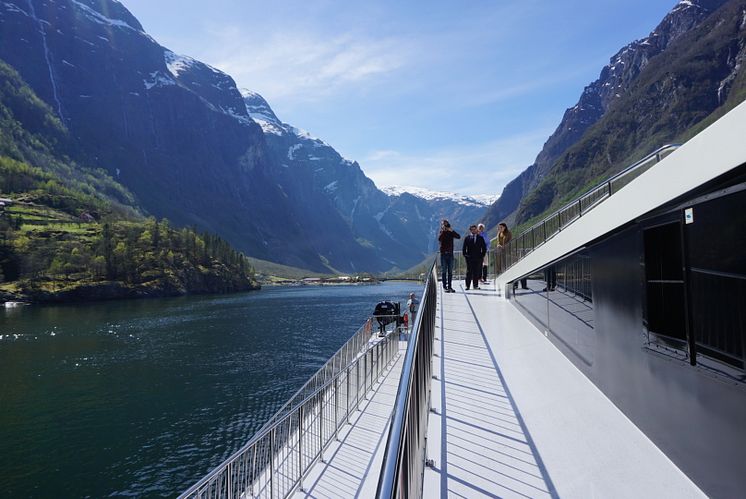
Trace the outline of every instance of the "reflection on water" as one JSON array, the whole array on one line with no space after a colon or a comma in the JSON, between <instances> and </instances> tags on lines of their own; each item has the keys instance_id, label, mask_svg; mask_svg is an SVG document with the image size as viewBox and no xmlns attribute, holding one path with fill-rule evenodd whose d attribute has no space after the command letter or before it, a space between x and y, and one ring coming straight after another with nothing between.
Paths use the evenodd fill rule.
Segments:
<instances>
[{"instance_id":1,"label":"reflection on water","mask_svg":"<svg viewBox=\"0 0 746 499\"><path fill-rule=\"evenodd\" d=\"M381 299L405 301L409 291L421 292L418 284L387 283L375 286L271 288L258 292L224 296L125 301L71 306L34 306L0 309L0 489L10 497L79 497L173 495L183 490L231 454L354 333Z\"/></svg>"}]
</instances>

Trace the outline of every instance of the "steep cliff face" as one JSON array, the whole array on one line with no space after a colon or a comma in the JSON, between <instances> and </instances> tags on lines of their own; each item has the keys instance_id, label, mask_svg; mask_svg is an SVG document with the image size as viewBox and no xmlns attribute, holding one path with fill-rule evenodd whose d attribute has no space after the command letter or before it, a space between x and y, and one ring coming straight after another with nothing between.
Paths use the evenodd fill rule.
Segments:
<instances>
[{"instance_id":1,"label":"steep cliff face","mask_svg":"<svg viewBox=\"0 0 746 499\"><path fill-rule=\"evenodd\" d=\"M389 208L393 201L367 178L357 163L341 157L330 145L278 120L267 103L256 94L241 95L230 76L203 63L167 50L150 37L121 3L113 0L11 0L0 3L0 57L11 65L56 114L64 140L48 137L60 154L86 165L102 168L136 195L138 205L157 217L166 217L176 224L215 231L251 256L318 271L385 271L394 267L406 268L420 261L431 247L430 241L419 240L421 220ZM426 205L426 220L433 218Z\"/></svg>"},{"instance_id":2,"label":"steep cliff face","mask_svg":"<svg viewBox=\"0 0 746 499\"><path fill-rule=\"evenodd\" d=\"M454 195L418 192L414 195L401 189L381 190L365 175L358 163L344 158L330 145L304 131L283 122L276 115L269 104L258 94L244 89L244 100L250 117L262 127L274 164L273 176L282 186L298 213L319 237L313 241L318 252L340 269L353 269L364 264L368 270L384 271L393 268L406 269L417 263L435 249L435 233L441 218L450 218L457 224L478 222L487 205L472 199L466 200ZM346 263L354 261L353 255L362 256L356 265ZM309 213L308 206L315 208Z\"/></svg>"},{"instance_id":3,"label":"steep cliff face","mask_svg":"<svg viewBox=\"0 0 746 499\"><path fill-rule=\"evenodd\" d=\"M644 74L652 72L648 66L658 67L662 62L655 62L672 47L686 43L702 44L698 39L680 42L693 31L702 32L700 28L706 20L724 4L726 0L683 0L670 11L648 37L633 42L621 49L602 70L598 79L585 88L577 104L566 111L558 127L549 138L533 164L508 186L495 205L490 208L487 218L492 226L512 214L517 215L518 223L539 213L554 202L557 194L562 190L551 186L552 181L548 179L559 158L585 137L589 130L597 124L626 97ZM636 118L650 122L650 117L664 106L667 99L665 87L661 86L647 100L648 110ZM530 196L532 204L530 209L518 209L521 200ZM538 188L543 181L548 183L542 187L542 192L549 195L529 194ZM677 127L670 136L675 136L683 130ZM624 156L630 157L631 151L628 147ZM611 163L625 158L612 158ZM645 123L640 121L639 125L645 129Z\"/></svg>"},{"instance_id":4,"label":"steep cliff face","mask_svg":"<svg viewBox=\"0 0 746 499\"><path fill-rule=\"evenodd\" d=\"M381 227L374 216L388 204L388 199L363 172L357 163L343 158L334 148L306 132L279 120L267 102L258 94L243 89L245 104L250 116L262 127L272 159L272 174L286 195L295 219L303 219L311 234L309 239L315 252L332 267L344 271L381 271L396 267L404 268L423 258L422 250L418 246L408 247Z\"/></svg>"},{"instance_id":5,"label":"steep cliff face","mask_svg":"<svg viewBox=\"0 0 746 499\"><path fill-rule=\"evenodd\" d=\"M131 189L149 212L170 219L180 225L193 225L218 231L237 246L259 257L269 257L274 231L270 222L276 214L264 207L271 205L282 210L281 194L268 176L265 147L261 129L250 120L230 77L204 65L179 68L173 54L156 43L120 3L107 0L17 0L0 4L0 57L10 63L52 108L74 138L75 147L69 153L86 164L100 166Z\"/></svg>"},{"instance_id":6,"label":"steep cliff face","mask_svg":"<svg viewBox=\"0 0 746 499\"><path fill-rule=\"evenodd\" d=\"M118 2L111 0L14 0L0 4L0 59L7 60L51 107L70 133L71 140L66 153L81 163L102 167L137 196L140 204L150 213L177 223L215 231L252 256L316 270L364 268L371 262L364 255L350 251L342 257L322 254L322 240L334 239L334 232L317 230L307 219L279 181L261 129L249 116L242 98L231 77L207 65L163 48L144 32L138 21Z\"/></svg>"},{"instance_id":7,"label":"steep cliff face","mask_svg":"<svg viewBox=\"0 0 746 499\"><path fill-rule=\"evenodd\" d=\"M585 186L611 174L664 144L684 141L712 121L737 105L746 98L746 78L742 64L746 56L746 2L742 0L731 0L687 32L681 35L647 65L633 82L621 90L602 118L584 134L581 140L564 152L554 163L552 169L522 202L517 213L517 220L527 220L556 205L559 199L575 194ZM548 193L552 195L539 196L533 193Z\"/></svg>"}]
</instances>

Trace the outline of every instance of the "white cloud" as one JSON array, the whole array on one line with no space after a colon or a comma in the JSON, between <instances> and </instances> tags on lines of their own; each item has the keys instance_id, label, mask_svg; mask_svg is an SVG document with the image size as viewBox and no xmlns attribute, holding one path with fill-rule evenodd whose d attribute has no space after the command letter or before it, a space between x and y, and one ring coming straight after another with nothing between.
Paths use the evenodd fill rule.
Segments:
<instances>
[{"instance_id":1,"label":"white cloud","mask_svg":"<svg viewBox=\"0 0 746 499\"><path fill-rule=\"evenodd\" d=\"M349 89L359 90L373 84L408 64L414 51L411 45L395 37L371 39L348 33L331 36L307 32L276 32L267 36L254 32L235 27L222 27L211 34L217 42L207 58L213 65L231 75L242 86L255 90L272 102L280 100L297 102L320 100Z\"/></svg>"},{"instance_id":2,"label":"white cloud","mask_svg":"<svg viewBox=\"0 0 746 499\"><path fill-rule=\"evenodd\" d=\"M390 150L374 151L361 161L361 165L366 174L379 186L402 185L410 185L435 190L448 190L468 195L475 194L499 195L506 184L529 166L534 160L552 129L543 128L528 133L506 137L499 140L471 146L462 146L434 151L419 155L398 153Z\"/></svg>"}]
</instances>

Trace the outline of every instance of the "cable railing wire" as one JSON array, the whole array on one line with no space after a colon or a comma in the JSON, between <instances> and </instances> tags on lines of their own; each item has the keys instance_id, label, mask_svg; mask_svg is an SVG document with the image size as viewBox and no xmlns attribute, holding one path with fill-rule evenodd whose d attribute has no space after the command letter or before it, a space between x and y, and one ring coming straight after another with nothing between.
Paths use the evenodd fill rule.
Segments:
<instances>
[{"instance_id":1,"label":"cable railing wire","mask_svg":"<svg viewBox=\"0 0 746 499\"><path fill-rule=\"evenodd\" d=\"M377 381L399 354L399 332L398 327L374 341L369 341L373 332L371 318L358 331L244 446L211 472L179 496L179 499L285 498L303 487L303 479L315 463L323 460L324 448L336 438L342 425L350 422L351 413L356 410Z\"/></svg>"}]
</instances>

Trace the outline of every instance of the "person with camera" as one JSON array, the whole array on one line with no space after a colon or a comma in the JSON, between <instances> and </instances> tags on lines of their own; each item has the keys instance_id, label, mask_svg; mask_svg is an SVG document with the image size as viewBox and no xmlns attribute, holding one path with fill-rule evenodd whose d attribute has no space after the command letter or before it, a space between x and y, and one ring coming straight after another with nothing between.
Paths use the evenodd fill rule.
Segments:
<instances>
[{"instance_id":1,"label":"person with camera","mask_svg":"<svg viewBox=\"0 0 746 499\"><path fill-rule=\"evenodd\" d=\"M442 284L445 292L455 292L452 287L453 262L454 258L454 239L460 239L462 236L452 229L450 223L444 219L441 224L441 228L438 238L440 245L440 252L442 279Z\"/></svg>"}]
</instances>

